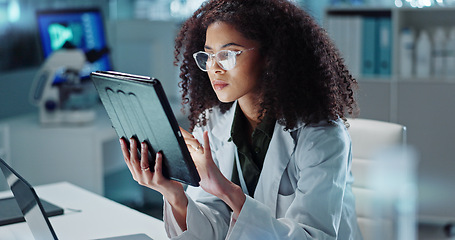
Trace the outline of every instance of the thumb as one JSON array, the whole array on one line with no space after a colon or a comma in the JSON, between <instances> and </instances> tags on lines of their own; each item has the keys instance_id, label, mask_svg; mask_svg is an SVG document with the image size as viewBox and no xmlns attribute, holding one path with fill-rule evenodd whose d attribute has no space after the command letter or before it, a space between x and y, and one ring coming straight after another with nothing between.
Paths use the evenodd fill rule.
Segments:
<instances>
[{"instance_id":1,"label":"thumb","mask_svg":"<svg viewBox=\"0 0 455 240\"><path fill-rule=\"evenodd\" d=\"M211 158L211 151L209 139L208 135L208 131L204 131L203 135L204 143L204 153L205 153L207 157L208 154Z\"/></svg>"}]
</instances>

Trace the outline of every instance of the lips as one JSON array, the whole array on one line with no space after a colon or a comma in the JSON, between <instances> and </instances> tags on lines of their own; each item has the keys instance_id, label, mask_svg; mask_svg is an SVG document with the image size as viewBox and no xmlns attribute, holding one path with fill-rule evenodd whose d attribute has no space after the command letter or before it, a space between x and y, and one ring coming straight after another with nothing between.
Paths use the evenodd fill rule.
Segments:
<instances>
[{"instance_id":1,"label":"lips","mask_svg":"<svg viewBox=\"0 0 455 240\"><path fill-rule=\"evenodd\" d=\"M216 90L221 90L227 86L228 84L225 82L220 80L216 80L212 82L213 88Z\"/></svg>"}]
</instances>

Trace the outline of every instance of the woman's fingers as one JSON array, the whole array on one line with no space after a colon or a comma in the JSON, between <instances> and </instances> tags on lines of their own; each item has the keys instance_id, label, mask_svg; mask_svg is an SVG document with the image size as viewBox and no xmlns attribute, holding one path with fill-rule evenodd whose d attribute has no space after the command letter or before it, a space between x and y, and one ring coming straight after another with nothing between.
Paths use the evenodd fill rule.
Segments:
<instances>
[{"instance_id":1,"label":"woman's fingers","mask_svg":"<svg viewBox=\"0 0 455 240\"><path fill-rule=\"evenodd\" d=\"M204 152L204 148L194 136L182 128L180 126L180 131L181 131L187 146L190 152L194 152L195 151L203 154Z\"/></svg>"},{"instance_id":2,"label":"woman's fingers","mask_svg":"<svg viewBox=\"0 0 455 240\"><path fill-rule=\"evenodd\" d=\"M204 147L200 144L198 143L200 142L197 142L189 144L187 142L187 147L190 152L190 153L197 152L203 154L204 152Z\"/></svg>"},{"instance_id":3,"label":"woman's fingers","mask_svg":"<svg viewBox=\"0 0 455 240\"><path fill-rule=\"evenodd\" d=\"M156 155L155 164L154 168L155 172L160 173L162 173L162 156L161 152L158 152Z\"/></svg>"},{"instance_id":4,"label":"woman's fingers","mask_svg":"<svg viewBox=\"0 0 455 240\"><path fill-rule=\"evenodd\" d=\"M153 174L151 170L149 165L148 152L148 147L146 143L142 141L141 146L141 150L140 152L141 156L140 160L135 163L136 167L135 168L136 181L141 185L145 186L149 186L153 178Z\"/></svg>"},{"instance_id":5,"label":"woman's fingers","mask_svg":"<svg viewBox=\"0 0 455 240\"><path fill-rule=\"evenodd\" d=\"M208 151L212 150L210 148L210 144L209 140L208 131L204 131L203 133L204 145L204 150L208 150Z\"/></svg>"},{"instance_id":6,"label":"woman's fingers","mask_svg":"<svg viewBox=\"0 0 455 240\"><path fill-rule=\"evenodd\" d=\"M179 127L180 130L184 138L195 138L191 135L193 134L191 134L187 131L181 127Z\"/></svg>"},{"instance_id":7,"label":"woman's fingers","mask_svg":"<svg viewBox=\"0 0 455 240\"><path fill-rule=\"evenodd\" d=\"M141 145L141 158L140 162L141 170L144 171L151 170L149 169L148 152L148 147L146 143L144 142L142 142Z\"/></svg>"},{"instance_id":8,"label":"woman's fingers","mask_svg":"<svg viewBox=\"0 0 455 240\"><path fill-rule=\"evenodd\" d=\"M204 141L203 151L206 153L211 154L210 141L209 143L208 131L204 131L203 135Z\"/></svg>"},{"instance_id":9,"label":"woman's fingers","mask_svg":"<svg viewBox=\"0 0 455 240\"><path fill-rule=\"evenodd\" d=\"M121 138L119 140L120 142L122 153L125 161L128 163L130 158L129 152L125 139Z\"/></svg>"},{"instance_id":10,"label":"woman's fingers","mask_svg":"<svg viewBox=\"0 0 455 240\"><path fill-rule=\"evenodd\" d=\"M138 153L138 143L136 139L132 138L130 138L130 159L131 167L130 171L132 172L133 176L133 177L137 182L140 178L141 180L141 168L140 161Z\"/></svg>"},{"instance_id":11,"label":"woman's fingers","mask_svg":"<svg viewBox=\"0 0 455 240\"><path fill-rule=\"evenodd\" d=\"M162 172L163 157L161 152L157 153L155 159L155 165L153 166L149 164L149 156L148 145L145 143L140 143L140 153L138 150L139 145L138 141L134 139L130 139L129 149L127 140L123 139L119 139L123 156L130 172L134 180L141 185L158 191L165 196L172 196L172 194L183 192L182 184L172 180L165 178Z\"/></svg>"},{"instance_id":12,"label":"woman's fingers","mask_svg":"<svg viewBox=\"0 0 455 240\"><path fill-rule=\"evenodd\" d=\"M154 186L158 186L162 185L165 181L168 181L164 176L162 173L162 155L159 151L156 155L155 160L155 164L153 167L153 171L149 168L151 167L143 168L142 167L141 179L138 183L144 186L152 187Z\"/></svg>"},{"instance_id":13,"label":"woman's fingers","mask_svg":"<svg viewBox=\"0 0 455 240\"><path fill-rule=\"evenodd\" d=\"M140 167L141 165L140 181L138 181L138 183L144 186L151 187L154 178L156 174L150 169L150 167L148 159L148 149L146 143L142 143L141 146L142 146L141 151L141 160Z\"/></svg>"},{"instance_id":14,"label":"woman's fingers","mask_svg":"<svg viewBox=\"0 0 455 240\"><path fill-rule=\"evenodd\" d=\"M137 161L138 159L137 142L134 138L130 138L130 158L131 156L132 160Z\"/></svg>"},{"instance_id":15,"label":"woman's fingers","mask_svg":"<svg viewBox=\"0 0 455 240\"><path fill-rule=\"evenodd\" d=\"M137 180L136 179L133 173L134 172L132 164L130 160L130 154L127 145L126 140L122 138L119 139L123 156L126 164L128 168L133 175L133 179Z\"/></svg>"},{"instance_id":16,"label":"woman's fingers","mask_svg":"<svg viewBox=\"0 0 455 240\"><path fill-rule=\"evenodd\" d=\"M154 170L156 175L155 180L157 184L161 184L161 182L164 178L163 174L162 173L162 154L163 153L159 152L156 154Z\"/></svg>"}]
</instances>

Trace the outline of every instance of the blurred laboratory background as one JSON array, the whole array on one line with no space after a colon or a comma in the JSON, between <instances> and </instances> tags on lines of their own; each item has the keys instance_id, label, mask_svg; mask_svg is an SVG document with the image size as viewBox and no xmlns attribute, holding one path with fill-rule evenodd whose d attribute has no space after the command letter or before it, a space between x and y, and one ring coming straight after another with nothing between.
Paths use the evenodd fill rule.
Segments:
<instances>
[{"instance_id":1,"label":"blurred laboratory background","mask_svg":"<svg viewBox=\"0 0 455 240\"><path fill-rule=\"evenodd\" d=\"M112 70L155 77L161 81L180 125L187 129L188 123L184 112L180 111L178 67L174 66L174 39L182 22L202 4L202 0L0 0L0 156L35 186L60 181L67 181L158 218L162 217L162 197L154 191L140 187L132 179L123 161L117 137L89 79L89 72L97 70ZM455 128L453 124L455 117L455 0L294 0L295 4L308 11L327 32L339 49L354 77L358 80L360 88L357 97L360 107L360 118L396 123L406 127L405 141L413 150L414 172L416 225L418 229L418 239L454 239L455 209ZM395 174L402 165L387 160L388 167ZM6 189L5 183L0 183L0 190ZM402 171L409 174L409 168Z\"/></svg>"}]
</instances>

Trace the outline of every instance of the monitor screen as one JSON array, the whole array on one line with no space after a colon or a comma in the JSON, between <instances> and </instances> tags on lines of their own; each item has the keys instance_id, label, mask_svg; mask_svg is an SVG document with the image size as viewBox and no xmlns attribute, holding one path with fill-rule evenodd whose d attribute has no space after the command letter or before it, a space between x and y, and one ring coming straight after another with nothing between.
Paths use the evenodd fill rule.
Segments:
<instances>
[{"instance_id":1,"label":"monitor screen","mask_svg":"<svg viewBox=\"0 0 455 240\"><path fill-rule=\"evenodd\" d=\"M86 52L93 50L99 51L106 48L107 44L104 27L103 18L101 12L97 9L62 9L58 10L46 10L37 12L37 21L42 50L45 59L54 51L70 45ZM92 63L87 61L83 69L79 75L83 78L89 78L90 73L94 71L104 70L112 70L110 60L108 54L104 54L103 57Z\"/></svg>"}]
</instances>

